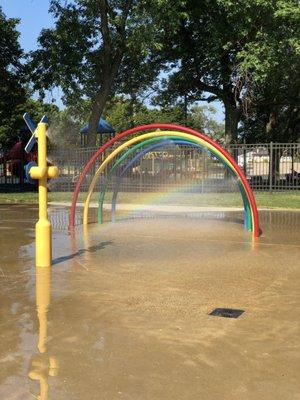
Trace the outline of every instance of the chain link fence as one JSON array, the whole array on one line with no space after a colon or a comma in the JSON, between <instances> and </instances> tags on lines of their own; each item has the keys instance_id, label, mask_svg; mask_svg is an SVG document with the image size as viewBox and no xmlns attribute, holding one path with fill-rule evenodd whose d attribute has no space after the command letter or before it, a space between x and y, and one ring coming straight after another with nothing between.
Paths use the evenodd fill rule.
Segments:
<instances>
[{"instance_id":1,"label":"chain link fence","mask_svg":"<svg viewBox=\"0 0 300 400\"><path fill-rule=\"evenodd\" d=\"M151 192L174 189L179 189L188 192L218 192L235 190L234 182L225 167L210 154L204 150L187 146L170 145L146 153L142 158L132 164L120 179L124 169L136 154L130 156L108 177L109 165L98 181L95 190L101 190L105 184L110 191L119 182L121 191L142 192ZM228 146L227 149L237 161L244 172L253 190L269 191L300 190L300 143L259 143L257 144L236 144ZM56 179L50 182L50 189L59 192L72 192L84 167L96 150L96 148L51 149L49 161L59 166L61 175ZM3 190L28 190L29 186L24 178L24 160L6 160L4 154L0 155L0 185ZM104 158L112 150L111 148L99 158L83 183L82 191L87 191L92 177Z\"/></svg>"}]
</instances>

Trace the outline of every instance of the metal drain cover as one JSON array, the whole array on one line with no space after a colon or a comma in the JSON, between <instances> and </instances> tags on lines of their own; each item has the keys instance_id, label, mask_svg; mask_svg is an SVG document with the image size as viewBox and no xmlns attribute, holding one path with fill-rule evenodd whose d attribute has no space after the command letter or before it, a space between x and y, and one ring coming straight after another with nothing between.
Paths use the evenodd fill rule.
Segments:
<instances>
[{"instance_id":1,"label":"metal drain cover","mask_svg":"<svg viewBox=\"0 0 300 400\"><path fill-rule=\"evenodd\" d=\"M244 313L244 310L235 309L225 308L216 308L210 313L209 314L209 315L221 317L230 318L237 318Z\"/></svg>"}]
</instances>

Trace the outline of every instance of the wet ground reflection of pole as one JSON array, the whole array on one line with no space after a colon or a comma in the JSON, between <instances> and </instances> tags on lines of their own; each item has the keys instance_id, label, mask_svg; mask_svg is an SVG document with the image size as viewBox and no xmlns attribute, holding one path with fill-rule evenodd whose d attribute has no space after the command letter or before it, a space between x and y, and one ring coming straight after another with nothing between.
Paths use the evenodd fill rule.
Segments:
<instances>
[{"instance_id":1,"label":"wet ground reflection of pole","mask_svg":"<svg viewBox=\"0 0 300 400\"><path fill-rule=\"evenodd\" d=\"M37 314L39 323L38 352L31 358L28 375L30 379L39 381L40 389L40 393L37 398L41 400L48 400L49 385L48 380L49 376L56 376L58 372L59 366L57 358L49 353L47 347L48 318L47 320L51 297L51 267L36 267L36 296Z\"/></svg>"}]
</instances>

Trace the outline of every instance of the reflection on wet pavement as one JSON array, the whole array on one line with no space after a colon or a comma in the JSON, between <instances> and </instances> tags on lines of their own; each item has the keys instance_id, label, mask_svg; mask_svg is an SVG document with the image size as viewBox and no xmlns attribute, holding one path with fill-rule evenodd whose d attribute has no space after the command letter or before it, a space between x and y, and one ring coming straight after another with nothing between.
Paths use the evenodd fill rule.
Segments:
<instances>
[{"instance_id":1,"label":"reflection on wet pavement","mask_svg":"<svg viewBox=\"0 0 300 400\"><path fill-rule=\"evenodd\" d=\"M36 299L37 315L39 323L38 334L38 353L31 358L28 375L30 379L38 381L40 386L39 391L40 400L46 400L50 397L48 395L49 389L48 378L57 376L59 367L59 363L56 356L48 354L47 350L48 314L50 304L51 278L51 268L47 267L43 268L36 268Z\"/></svg>"},{"instance_id":2,"label":"reflection on wet pavement","mask_svg":"<svg viewBox=\"0 0 300 400\"><path fill-rule=\"evenodd\" d=\"M261 212L263 236L253 245L250 235L240 226L241 215L235 213L226 220L160 219L125 221L101 226L91 225L84 231L79 228L72 236L62 231L54 231L54 265L52 270L34 268L34 225L37 209L23 206L0 207L0 276L1 280L0 301L0 399L10 400L39 398L43 400L78 399L134 399L211 399L215 400L256 399L300 399L299 332L300 212ZM207 314L217 307L246 310L238 319L212 317Z\"/></svg>"}]
</instances>

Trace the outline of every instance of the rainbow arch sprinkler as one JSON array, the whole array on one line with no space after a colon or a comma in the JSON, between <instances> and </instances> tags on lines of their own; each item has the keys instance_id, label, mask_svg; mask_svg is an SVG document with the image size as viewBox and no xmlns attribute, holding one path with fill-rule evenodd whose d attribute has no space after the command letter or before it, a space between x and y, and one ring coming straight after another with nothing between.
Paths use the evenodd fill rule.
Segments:
<instances>
[{"instance_id":1,"label":"rainbow arch sprinkler","mask_svg":"<svg viewBox=\"0 0 300 400\"><path fill-rule=\"evenodd\" d=\"M124 154L128 153L128 148L140 146L140 149L152 139L158 142L170 139L180 141L185 141L204 148L208 150L226 166L238 180L238 184L242 197L244 205L244 211L245 225L248 230L252 232L254 238L260 235L259 219L258 212L254 196L251 188L243 172L235 161L228 152L210 138L190 128L169 124L151 124L133 128L117 135L112 139L107 142L96 151L84 168L81 174L74 190L70 212L69 225L71 229L75 227L75 216L78 197L83 181L99 157L101 155L114 144L131 135L136 134L140 135L123 142L107 156L97 170L90 184L84 205L83 222L85 226L88 222L88 213L91 196L98 178L110 162L114 160L123 150L127 150Z\"/></svg>"}]
</instances>

